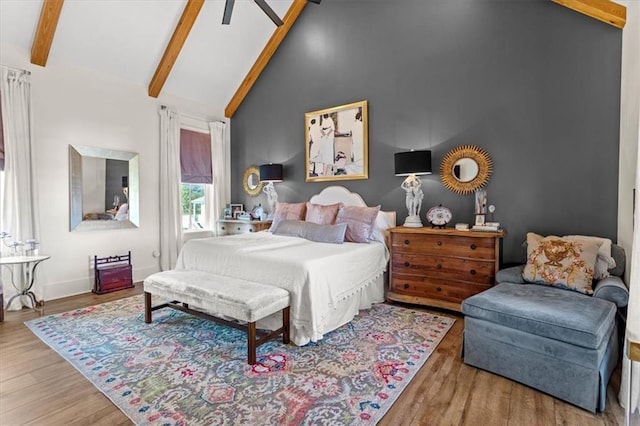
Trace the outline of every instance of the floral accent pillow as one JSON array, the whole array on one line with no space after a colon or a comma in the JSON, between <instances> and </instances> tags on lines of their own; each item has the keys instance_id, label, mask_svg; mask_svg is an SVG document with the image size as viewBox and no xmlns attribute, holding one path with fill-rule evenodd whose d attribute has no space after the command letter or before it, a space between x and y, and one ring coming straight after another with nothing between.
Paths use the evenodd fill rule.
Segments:
<instances>
[{"instance_id":1,"label":"floral accent pillow","mask_svg":"<svg viewBox=\"0 0 640 426\"><path fill-rule=\"evenodd\" d=\"M329 225L334 224L339 209L342 205L342 203L338 203L330 205L325 205L315 204L308 202L306 204L306 216L304 220L308 222L311 222L322 225Z\"/></svg>"},{"instance_id":2,"label":"floral accent pillow","mask_svg":"<svg viewBox=\"0 0 640 426\"><path fill-rule=\"evenodd\" d=\"M303 202L299 203L283 203L277 202L275 210L272 225L270 229L272 230L276 229L279 223L284 220L304 220L305 216L306 208L306 203Z\"/></svg>"},{"instance_id":3,"label":"floral accent pillow","mask_svg":"<svg viewBox=\"0 0 640 426\"><path fill-rule=\"evenodd\" d=\"M576 291L589 295L593 294L592 284L596 260L600 244L594 242L571 240L554 236L543 237L534 233L527 233L527 263L523 272L523 277L525 281L553 286Z\"/></svg>"}]
</instances>

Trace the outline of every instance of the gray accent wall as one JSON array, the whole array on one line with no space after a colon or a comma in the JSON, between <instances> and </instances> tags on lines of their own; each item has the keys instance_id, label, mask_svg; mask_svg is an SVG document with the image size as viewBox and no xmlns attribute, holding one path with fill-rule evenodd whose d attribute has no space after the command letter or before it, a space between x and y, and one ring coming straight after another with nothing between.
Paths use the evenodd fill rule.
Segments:
<instances>
[{"instance_id":1,"label":"gray accent wall","mask_svg":"<svg viewBox=\"0 0 640 426\"><path fill-rule=\"evenodd\" d=\"M394 176L393 153L413 149L432 149L434 174L423 177L424 200L421 215L423 219L429 207L441 204L453 210L453 222L473 223L474 195L457 195L447 190L439 180L439 164L448 150L464 144L478 145L490 153L495 169L486 187L489 203L496 206L494 217L509 233L503 244L503 260L508 263L521 259L520 246L528 231L544 234L589 234L616 239L617 215L620 89L622 31L547 0L323 0L320 5L308 5L231 121L232 201L244 203L247 208L266 202L266 195L250 198L243 192L241 178L246 166L271 162L284 164L285 182L275 184L281 202L304 201L327 186L339 184L361 194L369 205L381 204L383 210L396 210L400 225L406 215L402 177ZM305 183L304 113L367 99L369 104L369 180Z\"/></svg>"}]
</instances>

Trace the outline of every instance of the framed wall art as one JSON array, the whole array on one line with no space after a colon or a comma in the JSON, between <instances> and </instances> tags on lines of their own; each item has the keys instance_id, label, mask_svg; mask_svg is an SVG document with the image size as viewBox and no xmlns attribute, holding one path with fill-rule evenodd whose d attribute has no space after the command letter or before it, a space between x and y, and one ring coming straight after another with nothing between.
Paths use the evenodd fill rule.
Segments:
<instances>
[{"instance_id":1,"label":"framed wall art","mask_svg":"<svg viewBox=\"0 0 640 426\"><path fill-rule=\"evenodd\" d=\"M305 113L305 159L306 181L326 181L368 179L368 115L367 100L349 104Z\"/></svg>"}]
</instances>

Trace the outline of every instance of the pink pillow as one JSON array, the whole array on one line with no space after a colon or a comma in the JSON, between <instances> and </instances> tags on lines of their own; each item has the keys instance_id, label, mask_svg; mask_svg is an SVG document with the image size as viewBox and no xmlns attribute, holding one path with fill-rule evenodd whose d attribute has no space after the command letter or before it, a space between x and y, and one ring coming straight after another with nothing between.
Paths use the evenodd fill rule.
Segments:
<instances>
[{"instance_id":1,"label":"pink pillow","mask_svg":"<svg viewBox=\"0 0 640 426\"><path fill-rule=\"evenodd\" d=\"M373 231L375 220L380 209L380 205L373 207L343 206L338 212L336 220L336 224L347 223L347 228L345 236L345 241L360 243L368 243Z\"/></svg>"},{"instance_id":2,"label":"pink pillow","mask_svg":"<svg viewBox=\"0 0 640 426\"><path fill-rule=\"evenodd\" d=\"M325 205L313 204L307 201L306 206L306 214L305 221L310 222L316 223L322 225L329 225L334 224L339 208L343 205L340 203L329 205Z\"/></svg>"},{"instance_id":3,"label":"pink pillow","mask_svg":"<svg viewBox=\"0 0 640 426\"><path fill-rule=\"evenodd\" d=\"M276 205L275 212L273 218L271 229L275 229L278 225L280 221L287 220L304 220L305 216L306 205L304 202L300 203L282 203L278 202Z\"/></svg>"}]
</instances>

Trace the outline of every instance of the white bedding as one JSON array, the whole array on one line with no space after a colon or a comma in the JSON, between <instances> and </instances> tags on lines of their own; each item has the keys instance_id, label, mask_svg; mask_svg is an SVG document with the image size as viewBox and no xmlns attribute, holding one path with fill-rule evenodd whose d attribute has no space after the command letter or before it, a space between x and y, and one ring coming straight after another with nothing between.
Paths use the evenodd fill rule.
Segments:
<instances>
[{"instance_id":1,"label":"white bedding","mask_svg":"<svg viewBox=\"0 0 640 426\"><path fill-rule=\"evenodd\" d=\"M277 235L267 232L258 232L238 235L191 240L186 243L180 253L176 268L181 269L194 269L276 286L288 290L291 296L291 340L298 345L321 339L326 332L331 331L332 315L343 315L334 311L346 299L364 290L371 285L382 285L382 277L388 260L388 253L383 243L373 241L368 244L349 243L335 244L312 242L301 238Z\"/></svg>"}]
</instances>

